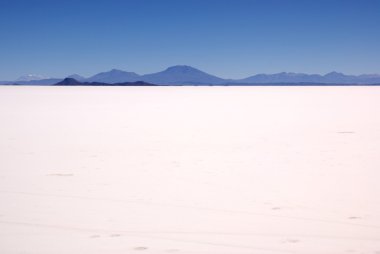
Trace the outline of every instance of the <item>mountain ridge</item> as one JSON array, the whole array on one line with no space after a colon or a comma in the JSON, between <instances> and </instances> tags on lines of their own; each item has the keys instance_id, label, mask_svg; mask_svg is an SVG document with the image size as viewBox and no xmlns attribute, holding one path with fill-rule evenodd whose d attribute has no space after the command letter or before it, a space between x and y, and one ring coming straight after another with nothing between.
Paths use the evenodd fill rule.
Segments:
<instances>
[{"instance_id":1,"label":"mountain ridge","mask_svg":"<svg viewBox=\"0 0 380 254\"><path fill-rule=\"evenodd\" d=\"M224 79L187 65L174 65L162 71L154 73L142 75L132 72L115 69L108 71L98 73L90 77L86 78L76 74L68 76L68 78L73 78L81 82L95 82L109 84L143 81L149 83L161 85L221 85L236 84L253 85L262 84L293 83L295 84L300 83L304 84L308 83L325 84L356 84L360 85L365 84L376 84L380 83L380 74L371 74L349 75L333 71L324 75L318 74L310 74L290 72L283 72L271 74L258 74L241 79ZM55 78L44 79L23 81L0 81L0 84L38 85L53 85L63 80Z\"/></svg>"}]
</instances>

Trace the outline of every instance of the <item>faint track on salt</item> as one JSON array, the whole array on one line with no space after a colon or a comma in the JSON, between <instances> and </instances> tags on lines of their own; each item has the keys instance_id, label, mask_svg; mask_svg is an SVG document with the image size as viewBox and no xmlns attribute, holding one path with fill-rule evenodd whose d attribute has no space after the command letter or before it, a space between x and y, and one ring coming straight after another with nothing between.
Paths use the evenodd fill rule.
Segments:
<instances>
[{"instance_id":1,"label":"faint track on salt","mask_svg":"<svg viewBox=\"0 0 380 254\"><path fill-rule=\"evenodd\" d=\"M75 231L80 232L85 232L102 233L109 234L113 233L122 236L121 234L128 234L149 235L164 234L199 235L213 235L236 236L251 236L268 237L291 238L305 238L328 239L354 240L359 241L380 241L380 238L362 237L351 237L339 236L317 235L309 234L311 235L295 234L270 234L266 233L234 232L193 231L146 231L130 230L114 229L94 228L90 228L58 225L38 223L23 222L13 221L8 221L0 220L0 224L6 224L26 226L30 227L51 228L55 229Z\"/></svg>"},{"instance_id":2,"label":"faint track on salt","mask_svg":"<svg viewBox=\"0 0 380 254\"><path fill-rule=\"evenodd\" d=\"M287 253L291 253L296 254L300 252L283 249L270 248L251 246L245 245L229 244L206 241L189 240L185 239L168 237L152 236L151 233L147 232L131 231L117 230L95 229L75 227L71 227L55 225L44 224L32 223L18 222L4 221L0 221L0 223L5 224L9 224L25 226L34 227L50 228L67 230L85 232L94 232L115 233L115 232L119 233L123 233L130 236L140 238L150 239L167 240L177 242L205 245L223 247L233 248L254 250L259 251Z\"/></svg>"},{"instance_id":3,"label":"faint track on salt","mask_svg":"<svg viewBox=\"0 0 380 254\"><path fill-rule=\"evenodd\" d=\"M49 194L41 193L21 192L13 191L8 191L0 190L0 193L24 195L47 197L53 197L74 199L89 200L102 201L120 203L127 203L150 206L169 207L184 209L202 210L207 211L219 212L235 214L240 214L260 216L267 217L280 218L294 220L300 220L304 221L334 224L350 226L362 227L380 230L380 226L376 225L371 225L354 223L322 219L315 218L299 217L294 216L278 215L247 211L232 210L204 207L191 206L181 205L177 205L161 203L155 203L139 201L127 200L117 199L99 198L82 196L68 195Z\"/></svg>"}]
</instances>

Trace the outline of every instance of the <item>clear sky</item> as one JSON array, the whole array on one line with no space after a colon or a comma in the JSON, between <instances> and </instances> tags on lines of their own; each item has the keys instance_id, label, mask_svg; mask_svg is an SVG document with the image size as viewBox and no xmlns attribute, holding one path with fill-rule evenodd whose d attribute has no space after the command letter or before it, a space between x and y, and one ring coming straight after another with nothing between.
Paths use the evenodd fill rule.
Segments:
<instances>
[{"instance_id":1,"label":"clear sky","mask_svg":"<svg viewBox=\"0 0 380 254\"><path fill-rule=\"evenodd\" d=\"M75 73L87 76L114 68L135 72L142 74L160 71L171 65L186 64L225 78L240 78L259 73L291 72L322 73L337 71L349 74L370 73L380 73L380 0L101 0L0 0L0 80L12 80L23 74L40 74L52 77L63 77Z\"/></svg>"}]
</instances>

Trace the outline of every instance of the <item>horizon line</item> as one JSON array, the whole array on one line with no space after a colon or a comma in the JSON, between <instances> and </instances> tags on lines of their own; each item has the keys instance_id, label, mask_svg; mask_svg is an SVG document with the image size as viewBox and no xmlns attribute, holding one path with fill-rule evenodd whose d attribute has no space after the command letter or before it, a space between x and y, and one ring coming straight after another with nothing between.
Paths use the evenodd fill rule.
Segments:
<instances>
[{"instance_id":1,"label":"horizon line","mask_svg":"<svg viewBox=\"0 0 380 254\"><path fill-rule=\"evenodd\" d=\"M11 80L4 80L0 77L0 81L16 81L21 78L25 76L39 76L43 77L42 79L63 79L73 75L77 75L81 76L86 79L91 77L100 73L105 73L113 71L118 71L134 73L141 76L162 72L174 67L189 67L206 73L217 77L222 79L231 80L238 80L247 78L252 77L258 75L264 75L287 74L297 74L314 75L325 76L332 73L341 74L351 76L374 75L380 76L380 73L368 73L352 74L333 70L324 74L320 73L312 73L302 72L286 71L274 72L270 73L264 72L256 73L240 78L223 78L215 74L209 73L211 72L201 70L200 68L189 65L182 64L180 65L175 65L169 66L159 71L152 72L148 73L140 74L136 72L128 70L124 70L120 68L112 68L105 71L101 71L91 75L87 76L82 76L79 72L68 74L63 77L45 76L46 75L32 73L22 74L15 79Z\"/></svg>"}]
</instances>

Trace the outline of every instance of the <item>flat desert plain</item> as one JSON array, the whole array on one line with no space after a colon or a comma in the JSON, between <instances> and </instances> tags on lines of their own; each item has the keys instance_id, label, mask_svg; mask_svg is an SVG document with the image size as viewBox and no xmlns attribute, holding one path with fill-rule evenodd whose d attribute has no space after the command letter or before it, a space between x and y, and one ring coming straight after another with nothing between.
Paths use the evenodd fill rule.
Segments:
<instances>
[{"instance_id":1,"label":"flat desert plain","mask_svg":"<svg viewBox=\"0 0 380 254\"><path fill-rule=\"evenodd\" d=\"M165 254L169 253L220 254L273 254L277 253L312 254L380 254L380 87L28 87L2 86L0 90L0 254Z\"/></svg>"}]
</instances>

